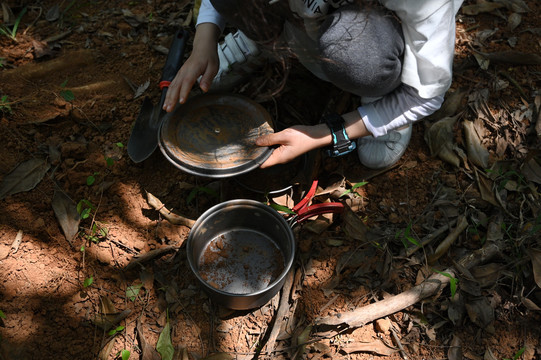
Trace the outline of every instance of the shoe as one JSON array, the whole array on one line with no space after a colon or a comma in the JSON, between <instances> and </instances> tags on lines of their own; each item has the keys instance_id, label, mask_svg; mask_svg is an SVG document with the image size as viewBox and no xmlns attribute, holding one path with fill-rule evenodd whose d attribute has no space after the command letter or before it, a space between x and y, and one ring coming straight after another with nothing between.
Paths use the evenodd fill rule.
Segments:
<instances>
[{"instance_id":1,"label":"shoe","mask_svg":"<svg viewBox=\"0 0 541 360\"><path fill-rule=\"evenodd\" d=\"M357 149L360 162L369 169L382 169L393 165L402 157L410 141L412 132L412 126L410 123L408 127L400 130L391 131L385 135L375 138L371 136L364 137L357 140Z\"/></svg>"},{"instance_id":2,"label":"shoe","mask_svg":"<svg viewBox=\"0 0 541 360\"><path fill-rule=\"evenodd\" d=\"M235 33L231 33L225 36L224 41L218 44L218 53L220 65L218 72L213 80L210 90L219 91L226 91L231 89L238 84L254 71L262 67L264 59L258 55L262 54L256 43L239 30Z\"/></svg>"}]
</instances>

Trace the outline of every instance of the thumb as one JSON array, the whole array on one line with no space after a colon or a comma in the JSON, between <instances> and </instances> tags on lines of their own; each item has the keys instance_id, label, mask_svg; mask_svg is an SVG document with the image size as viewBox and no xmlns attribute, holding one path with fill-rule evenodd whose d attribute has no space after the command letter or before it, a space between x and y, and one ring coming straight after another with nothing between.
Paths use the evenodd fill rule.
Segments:
<instances>
[{"instance_id":1,"label":"thumb","mask_svg":"<svg viewBox=\"0 0 541 360\"><path fill-rule=\"evenodd\" d=\"M199 80L199 85L201 89L205 92L208 92L217 73L217 69L215 69L207 67L208 68L204 71Z\"/></svg>"}]
</instances>

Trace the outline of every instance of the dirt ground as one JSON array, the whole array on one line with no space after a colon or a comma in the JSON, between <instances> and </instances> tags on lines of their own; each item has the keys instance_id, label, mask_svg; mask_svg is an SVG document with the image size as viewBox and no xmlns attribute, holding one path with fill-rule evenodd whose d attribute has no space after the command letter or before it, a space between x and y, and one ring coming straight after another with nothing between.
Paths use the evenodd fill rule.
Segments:
<instances>
[{"instance_id":1,"label":"dirt ground","mask_svg":"<svg viewBox=\"0 0 541 360\"><path fill-rule=\"evenodd\" d=\"M454 82L441 111L414 126L412 141L403 159L389 170L371 171L360 165L354 153L332 160L317 152L276 171L254 171L241 176L218 179L187 174L170 163L158 148L147 160L135 164L127 154L128 139L145 95L156 104L161 96L158 84L172 36L180 26L190 31L186 54L190 52L194 29L194 2L187 0L35 1L9 0L3 4L3 32L0 36L0 355L0 359L284 359L541 359L541 154L541 57L541 3L535 0L467 1L458 14ZM314 202L338 201L347 205L347 213L313 218L293 228L298 249L290 286L261 307L245 311L228 310L209 298L188 266L185 243L192 223L178 224L179 219L196 220L207 208L230 199L245 198L292 207L316 179L320 182ZM286 84L280 88L285 71L279 63L269 63L235 91L261 104L281 128L298 122L315 123L326 108L353 110L361 100L317 80L292 59ZM448 282L432 293L396 309L381 307L377 316L365 308L422 284L430 287L439 271ZM265 192L290 186L289 190L268 196ZM359 323L351 314L368 316L369 321ZM486 247L495 244L498 251L490 255ZM347 319L338 326L328 319ZM151 195L159 205L148 202Z\"/></svg>"}]
</instances>

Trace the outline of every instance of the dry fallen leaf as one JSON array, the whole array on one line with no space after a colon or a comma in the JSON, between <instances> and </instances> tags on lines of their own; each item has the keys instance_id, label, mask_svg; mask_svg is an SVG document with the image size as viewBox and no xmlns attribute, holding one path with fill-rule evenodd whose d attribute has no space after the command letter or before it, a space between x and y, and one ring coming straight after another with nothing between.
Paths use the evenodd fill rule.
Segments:
<instances>
[{"instance_id":1,"label":"dry fallen leaf","mask_svg":"<svg viewBox=\"0 0 541 360\"><path fill-rule=\"evenodd\" d=\"M147 341L143 332L143 328L140 317L137 321L136 328L138 336L139 342L139 346L141 349L141 360L161 360L161 356L159 354Z\"/></svg>"},{"instance_id":2,"label":"dry fallen leaf","mask_svg":"<svg viewBox=\"0 0 541 360\"><path fill-rule=\"evenodd\" d=\"M14 24L16 20L16 18L13 12L10 7L6 3L2 2L1 7L2 5L3 23L5 25L10 26Z\"/></svg>"},{"instance_id":3,"label":"dry fallen leaf","mask_svg":"<svg viewBox=\"0 0 541 360\"><path fill-rule=\"evenodd\" d=\"M487 288L493 286L497 282L504 267L503 265L495 263L489 263L491 264L482 265L472 268L470 271L473 276L478 283L481 288Z\"/></svg>"},{"instance_id":4,"label":"dry fallen leaf","mask_svg":"<svg viewBox=\"0 0 541 360\"><path fill-rule=\"evenodd\" d=\"M488 150L481 145L481 140L479 136L474 127L474 122L466 120L462 122L465 134L467 156L472 163L485 169L489 167L489 155Z\"/></svg>"},{"instance_id":5,"label":"dry fallen leaf","mask_svg":"<svg viewBox=\"0 0 541 360\"><path fill-rule=\"evenodd\" d=\"M525 297L521 299L522 304L529 310L532 311L541 311L541 308L531 300Z\"/></svg>"},{"instance_id":6,"label":"dry fallen leaf","mask_svg":"<svg viewBox=\"0 0 541 360\"><path fill-rule=\"evenodd\" d=\"M50 22L53 22L59 19L60 17L60 8L58 4L55 4L46 12L45 19Z\"/></svg>"},{"instance_id":7,"label":"dry fallen leaf","mask_svg":"<svg viewBox=\"0 0 541 360\"><path fill-rule=\"evenodd\" d=\"M445 100L440 109L425 119L430 121L434 120L438 120L446 117L450 117L456 115L462 107L462 103L467 94L469 90L465 88L461 88L454 91L453 92L449 91L446 95Z\"/></svg>"},{"instance_id":8,"label":"dry fallen leaf","mask_svg":"<svg viewBox=\"0 0 541 360\"><path fill-rule=\"evenodd\" d=\"M434 263L445 254L446 254L451 246L456 240L461 233L468 227L468 222L465 216L460 216L457 220L457 225L448 235L438 246L434 252L428 258L428 264L433 264Z\"/></svg>"},{"instance_id":9,"label":"dry fallen leaf","mask_svg":"<svg viewBox=\"0 0 541 360\"><path fill-rule=\"evenodd\" d=\"M497 360L499 359L495 356L490 348L486 348L488 349L485 351L484 358L482 359L487 360Z\"/></svg>"},{"instance_id":10,"label":"dry fallen leaf","mask_svg":"<svg viewBox=\"0 0 541 360\"><path fill-rule=\"evenodd\" d=\"M525 161L521 169L521 173L525 176L528 181L530 181L534 182L538 184L541 184L541 166L538 162L534 156L526 161Z\"/></svg>"},{"instance_id":11,"label":"dry fallen leaf","mask_svg":"<svg viewBox=\"0 0 541 360\"><path fill-rule=\"evenodd\" d=\"M507 30L512 31L516 29L520 24L522 20L522 16L520 14L516 13L513 13L509 16L508 21Z\"/></svg>"},{"instance_id":12,"label":"dry fallen leaf","mask_svg":"<svg viewBox=\"0 0 541 360\"><path fill-rule=\"evenodd\" d=\"M141 96L148 88L150 84L150 80L147 80L146 82L138 86L136 90L135 91L133 99L135 99Z\"/></svg>"},{"instance_id":13,"label":"dry fallen leaf","mask_svg":"<svg viewBox=\"0 0 541 360\"><path fill-rule=\"evenodd\" d=\"M451 322L456 325L461 323L465 315L465 309L464 298L459 290L450 300L449 306L447 312L448 317Z\"/></svg>"},{"instance_id":14,"label":"dry fallen leaf","mask_svg":"<svg viewBox=\"0 0 541 360\"><path fill-rule=\"evenodd\" d=\"M110 357L111 351L112 351L116 341L115 337L112 337L101 350L99 354L98 355L98 359L101 360L108 360Z\"/></svg>"},{"instance_id":15,"label":"dry fallen leaf","mask_svg":"<svg viewBox=\"0 0 541 360\"><path fill-rule=\"evenodd\" d=\"M486 70L488 69L490 64L490 60L485 56L481 54L475 53L474 52L474 56L479 66L482 70Z\"/></svg>"},{"instance_id":16,"label":"dry fallen leaf","mask_svg":"<svg viewBox=\"0 0 541 360\"><path fill-rule=\"evenodd\" d=\"M454 334L453 335L450 344L448 352L448 359L451 360L462 360L463 358L462 346L460 338Z\"/></svg>"},{"instance_id":17,"label":"dry fallen leaf","mask_svg":"<svg viewBox=\"0 0 541 360\"><path fill-rule=\"evenodd\" d=\"M482 199L490 203L495 206L500 207L500 205L495 197L493 190L494 182L490 179L486 177L484 173L477 171L475 173L477 182Z\"/></svg>"},{"instance_id":18,"label":"dry fallen leaf","mask_svg":"<svg viewBox=\"0 0 541 360\"><path fill-rule=\"evenodd\" d=\"M483 329L492 324L495 318L494 315L494 311L486 297L482 296L480 297L472 297L467 300L465 304L468 315L471 321L478 326Z\"/></svg>"},{"instance_id":19,"label":"dry fallen leaf","mask_svg":"<svg viewBox=\"0 0 541 360\"><path fill-rule=\"evenodd\" d=\"M541 250L534 249L530 249L529 252L532 263L534 278L536 283L539 288L541 288Z\"/></svg>"},{"instance_id":20,"label":"dry fallen leaf","mask_svg":"<svg viewBox=\"0 0 541 360\"><path fill-rule=\"evenodd\" d=\"M52 202L52 207L55 215L63 231L66 238L70 244L72 243L79 230L79 225L81 220L78 212L77 211L77 206L73 200L64 192L58 189L54 194Z\"/></svg>"},{"instance_id":21,"label":"dry fallen leaf","mask_svg":"<svg viewBox=\"0 0 541 360\"><path fill-rule=\"evenodd\" d=\"M356 240L361 241L366 241L366 235L368 231L368 227L364 223L360 217L356 214L348 207L346 206L342 215L342 219L344 223L343 228L346 235Z\"/></svg>"},{"instance_id":22,"label":"dry fallen leaf","mask_svg":"<svg viewBox=\"0 0 541 360\"><path fill-rule=\"evenodd\" d=\"M431 125L429 129L425 133L425 140L429 147L432 156L437 156L453 165L457 167L460 165L460 160L454 151L455 145L453 141L454 137L453 129L459 115L444 118Z\"/></svg>"},{"instance_id":23,"label":"dry fallen leaf","mask_svg":"<svg viewBox=\"0 0 541 360\"><path fill-rule=\"evenodd\" d=\"M131 26L135 28L137 28L142 25L148 23L148 17L142 14L135 14L129 10L127 9L122 9L122 13L125 21Z\"/></svg>"},{"instance_id":24,"label":"dry fallen leaf","mask_svg":"<svg viewBox=\"0 0 541 360\"><path fill-rule=\"evenodd\" d=\"M41 181L50 167L49 163L45 159L33 158L18 165L14 170L4 177L0 185L0 200L17 193L31 190Z\"/></svg>"}]
</instances>

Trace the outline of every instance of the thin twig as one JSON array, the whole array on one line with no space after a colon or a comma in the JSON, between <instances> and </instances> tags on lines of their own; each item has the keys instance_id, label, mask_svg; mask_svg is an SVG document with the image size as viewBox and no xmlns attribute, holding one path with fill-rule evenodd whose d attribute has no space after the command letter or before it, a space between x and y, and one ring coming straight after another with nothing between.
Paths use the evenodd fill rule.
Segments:
<instances>
[{"instance_id":1,"label":"thin twig","mask_svg":"<svg viewBox=\"0 0 541 360\"><path fill-rule=\"evenodd\" d=\"M441 235L451 227L455 225L456 223L456 219L452 220L449 224L445 224L434 232L424 237L421 242L421 246L417 246L407 250L406 253L406 257L410 257L412 255L418 250L426 246L435 239Z\"/></svg>"},{"instance_id":2,"label":"thin twig","mask_svg":"<svg viewBox=\"0 0 541 360\"><path fill-rule=\"evenodd\" d=\"M120 242L113 239L108 239L110 242L114 244L118 247L130 253L137 255L139 254L139 252L132 248Z\"/></svg>"},{"instance_id":3,"label":"thin twig","mask_svg":"<svg viewBox=\"0 0 541 360\"><path fill-rule=\"evenodd\" d=\"M528 96L516 80L508 73L504 71L500 71L497 73L508 79L517 89L521 95L524 99L528 99Z\"/></svg>"},{"instance_id":4,"label":"thin twig","mask_svg":"<svg viewBox=\"0 0 541 360\"><path fill-rule=\"evenodd\" d=\"M391 327L390 330L392 336L397 346L398 347L402 357L404 360L408 360L408 356L405 350L393 327Z\"/></svg>"}]
</instances>

